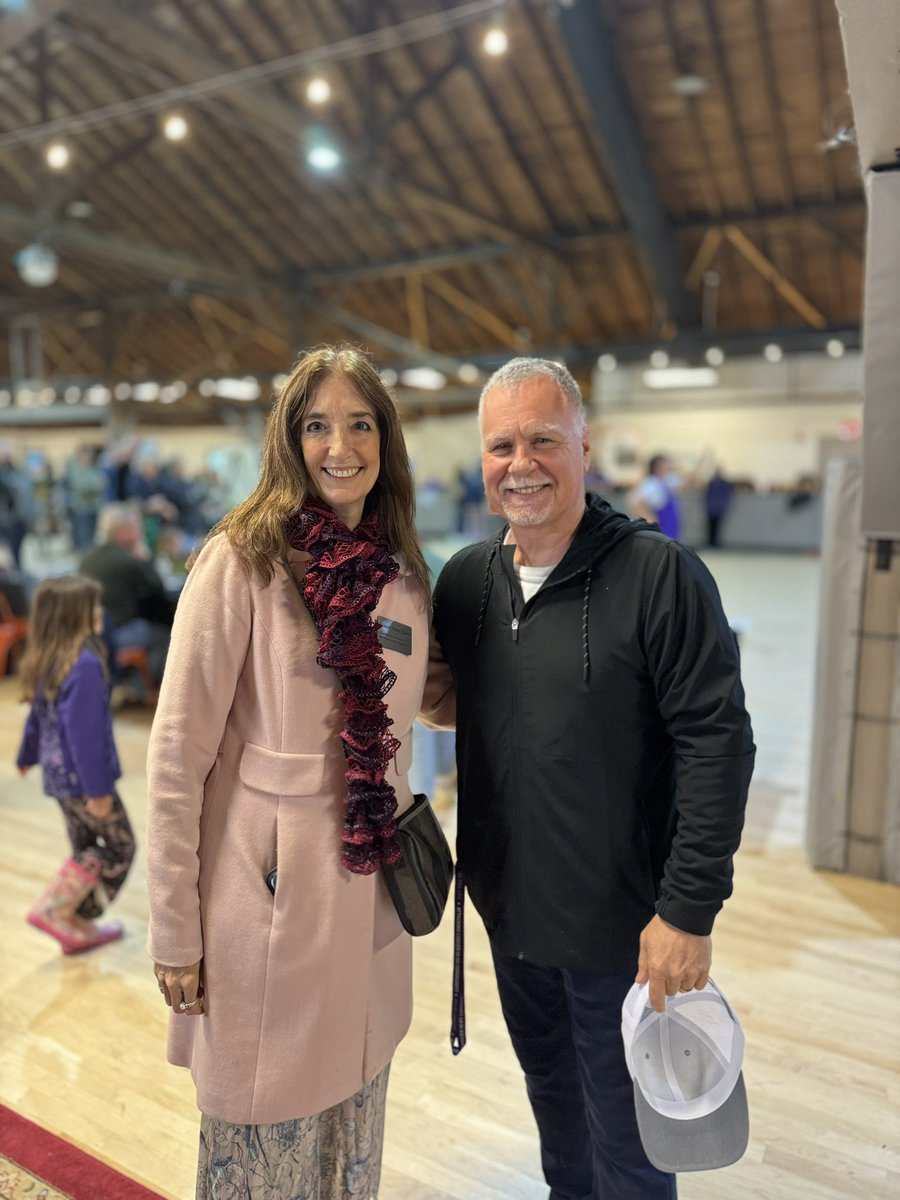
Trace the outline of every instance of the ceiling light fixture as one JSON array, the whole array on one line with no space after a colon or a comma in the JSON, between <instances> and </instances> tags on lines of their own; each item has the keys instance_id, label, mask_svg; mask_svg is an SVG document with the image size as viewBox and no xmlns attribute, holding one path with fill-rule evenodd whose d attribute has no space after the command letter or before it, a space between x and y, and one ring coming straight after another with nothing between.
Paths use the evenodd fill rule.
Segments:
<instances>
[{"instance_id":1,"label":"ceiling light fixture","mask_svg":"<svg viewBox=\"0 0 900 1200\"><path fill-rule=\"evenodd\" d=\"M52 285L59 276L59 263L57 255L51 248L39 243L33 243L24 247L12 257L22 281L33 287L44 287Z\"/></svg>"},{"instance_id":2,"label":"ceiling light fixture","mask_svg":"<svg viewBox=\"0 0 900 1200\"><path fill-rule=\"evenodd\" d=\"M842 357L845 352L845 344L839 339L833 338L828 340L825 348L828 355L832 358L837 359Z\"/></svg>"},{"instance_id":3,"label":"ceiling light fixture","mask_svg":"<svg viewBox=\"0 0 900 1200\"><path fill-rule=\"evenodd\" d=\"M86 220L93 216L94 212L94 205L90 202L82 199L71 201L67 206L65 211L67 216L75 219Z\"/></svg>"},{"instance_id":4,"label":"ceiling light fixture","mask_svg":"<svg viewBox=\"0 0 900 1200\"><path fill-rule=\"evenodd\" d=\"M237 378L227 377L218 379L215 384L215 394L221 398L245 401L254 401L260 396L260 384L254 377Z\"/></svg>"},{"instance_id":5,"label":"ceiling light fixture","mask_svg":"<svg viewBox=\"0 0 900 1200\"><path fill-rule=\"evenodd\" d=\"M497 57L504 55L508 51L509 40L506 32L502 25L495 23L485 33L482 44L485 52L490 56Z\"/></svg>"},{"instance_id":6,"label":"ceiling light fixture","mask_svg":"<svg viewBox=\"0 0 900 1200\"><path fill-rule=\"evenodd\" d=\"M774 343L770 343L765 346L763 353L766 360L771 363L777 363L781 361L783 357L783 351L780 345Z\"/></svg>"},{"instance_id":7,"label":"ceiling light fixture","mask_svg":"<svg viewBox=\"0 0 900 1200\"><path fill-rule=\"evenodd\" d=\"M336 169L341 163L341 155L335 147L325 144L319 144L311 148L307 153L307 162L314 169L321 172L330 172Z\"/></svg>"},{"instance_id":8,"label":"ceiling light fixture","mask_svg":"<svg viewBox=\"0 0 900 1200\"><path fill-rule=\"evenodd\" d=\"M604 353L599 356L597 362L597 366L600 371L605 374L609 374L615 371L618 365L615 355L608 353Z\"/></svg>"},{"instance_id":9,"label":"ceiling light fixture","mask_svg":"<svg viewBox=\"0 0 900 1200\"><path fill-rule=\"evenodd\" d=\"M470 363L462 363L457 372L459 380L463 383L469 385L477 384L482 374L476 364Z\"/></svg>"},{"instance_id":10,"label":"ceiling light fixture","mask_svg":"<svg viewBox=\"0 0 900 1200\"><path fill-rule=\"evenodd\" d=\"M326 103L331 97L331 86L326 78L318 76L311 79L308 83L306 89L306 96L308 101L315 105L320 105Z\"/></svg>"},{"instance_id":11,"label":"ceiling light fixture","mask_svg":"<svg viewBox=\"0 0 900 1200\"><path fill-rule=\"evenodd\" d=\"M163 123L163 133L167 140L175 142L182 141L187 135L189 131L189 126L184 116L178 113L172 113L167 116Z\"/></svg>"},{"instance_id":12,"label":"ceiling light fixture","mask_svg":"<svg viewBox=\"0 0 900 1200\"><path fill-rule=\"evenodd\" d=\"M718 372L710 367L674 367L676 368L653 369L644 371L642 378L644 385L652 390L671 389L683 389L715 386L718 382Z\"/></svg>"},{"instance_id":13,"label":"ceiling light fixture","mask_svg":"<svg viewBox=\"0 0 900 1200\"><path fill-rule=\"evenodd\" d=\"M725 360L725 353L719 346L712 346L707 349L705 353L705 360L710 366L717 367L722 365Z\"/></svg>"},{"instance_id":14,"label":"ceiling light fixture","mask_svg":"<svg viewBox=\"0 0 900 1200\"><path fill-rule=\"evenodd\" d=\"M652 367L658 370L662 370L668 366L670 361L670 356L665 350L657 349L650 354L650 362Z\"/></svg>"},{"instance_id":15,"label":"ceiling light fixture","mask_svg":"<svg viewBox=\"0 0 900 1200\"><path fill-rule=\"evenodd\" d=\"M69 165L71 158L70 152L66 144L59 141L55 141L48 145L45 151L45 159L49 167L53 170L58 171L62 171Z\"/></svg>"},{"instance_id":16,"label":"ceiling light fixture","mask_svg":"<svg viewBox=\"0 0 900 1200\"><path fill-rule=\"evenodd\" d=\"M400 375L400 381L404 386L424 390L436 391L442 389L447 384L447 377L441 372L429 366L421 366L404 370Z\"/></svg>"},{"instance_id":17,"label":"ceiling light fixture","mask_svg":"<svg viewBox=\"0 0 900 1200\"><path fill-rule=\"evenodd\" d=\"M674 94L684 98L695 98L706 93L710 87L707 79L697 74L685 73L674 78L669 87Z\"/></svg>"}]
</instances>

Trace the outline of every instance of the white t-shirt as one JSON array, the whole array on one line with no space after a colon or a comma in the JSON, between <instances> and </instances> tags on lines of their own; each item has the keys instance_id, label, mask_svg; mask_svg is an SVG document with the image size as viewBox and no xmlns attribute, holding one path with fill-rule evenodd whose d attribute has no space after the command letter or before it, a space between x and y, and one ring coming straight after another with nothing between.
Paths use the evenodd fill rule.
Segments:
<instances>
[{"instance_id":1,"label":"white t-shirt","mask_svg":"<svg viewBox=\"0 0 900 1200\"><path fill-rule=\"evenodd\" d=\"M547 579L554 569L554 565L538 567L514 565L517 580L518 578L526 603L533 597Z\"/></svg>"}]
</instances>

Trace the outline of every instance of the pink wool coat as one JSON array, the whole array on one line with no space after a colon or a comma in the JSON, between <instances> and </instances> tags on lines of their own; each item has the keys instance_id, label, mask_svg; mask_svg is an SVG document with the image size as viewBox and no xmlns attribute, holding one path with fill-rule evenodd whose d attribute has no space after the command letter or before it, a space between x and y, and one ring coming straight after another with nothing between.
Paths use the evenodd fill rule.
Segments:
<instances>
[{"instance_id":1,"label":"pink wool coat","mask_svg":"<svg viewBox=\"0 0 900 1200\"><path fill-rule=\"evenodd\" d=\"M283 564L267 587L245 573L226 538L218 537L202 551L180 599L148 754L149 820L147 843L151 956L165 965L188 966L203 957L207 1014L197 1017L171 1016L168 1061L191 1068L202 1112L235 1123L267 1124L314 1114L350 1097L389 1063L411 1020L411 939L402 929L380 876L355 876L339 865L345 786L340 733L344 722L336 676L315 663L318 639L314 623ZM411 751L411 726L420 705L427 665L428 617L420 588L408 574L384 588L376 613L412 628L412 655L385 649L385 660L398 678L385 700L401 747L387 772L402 811L412 802L407 780ZM266 888L266 872L278 866L276 897ZM309 555L290 552L299 579Z\"/></svg>"}]
</instances>

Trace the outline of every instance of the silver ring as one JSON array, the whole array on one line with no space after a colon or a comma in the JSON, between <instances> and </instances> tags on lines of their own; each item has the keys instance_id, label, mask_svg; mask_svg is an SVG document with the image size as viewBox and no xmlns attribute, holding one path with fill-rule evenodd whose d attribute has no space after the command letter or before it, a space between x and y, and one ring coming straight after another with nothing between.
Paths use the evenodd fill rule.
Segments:
<instances>
[{"instance_id":1,"label":"silver ring","mask_svg":"<svg viewBox=\"0 0 900 1200\"><path fill-rule=\"evenodd\" d=\"M183 999L179 1004L179 1009L181 1012L185 1012L194 1007L197 1003L196 999L190 1002L187 1002Z\"/></svg>"}]
</instances>

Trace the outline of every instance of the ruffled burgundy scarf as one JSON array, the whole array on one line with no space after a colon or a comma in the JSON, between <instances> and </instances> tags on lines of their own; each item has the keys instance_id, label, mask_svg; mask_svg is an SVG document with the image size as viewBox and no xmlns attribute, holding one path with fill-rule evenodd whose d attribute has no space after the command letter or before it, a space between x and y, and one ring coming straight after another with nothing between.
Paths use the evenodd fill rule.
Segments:
<instances>
[{"instance_id":1,"label":"ruffled burgundy scarf","mask_svg":"<svg viewBox=\"0 0 900 1200\"><path fill-rule=\"evenodd\" d=\"M344 821L342 865L352 872L366 875L375 872L381 862L395 863L401 855L395 819L397 804L394 788L385 779L385 772L401 743L389 733L392 722L383 699L397 678L385 663L372 614L386 585L398 576L399 567L385 541L377 512L367 515L353 531L346 527L326 505L310 500L287 524L288 544L313 556L300 589L319 632L318 665L335 670L341 684L340 698L344 709L344 727L341 736L347 766L345 774L348 788Z\"/></svg>"}]
</instances>

